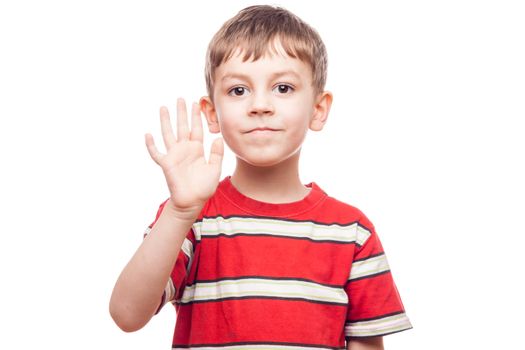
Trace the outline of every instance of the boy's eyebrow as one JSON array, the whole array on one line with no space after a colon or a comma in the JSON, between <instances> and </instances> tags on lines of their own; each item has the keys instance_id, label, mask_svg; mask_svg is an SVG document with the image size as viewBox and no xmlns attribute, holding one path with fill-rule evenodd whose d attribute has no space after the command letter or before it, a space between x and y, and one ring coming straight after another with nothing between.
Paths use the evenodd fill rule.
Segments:
<instances>
[{"instance_id":1,"label":"boy's eyebrow","mask_svg":"<svg viewBox=\"0 0 525 350\"><path fill-rule=\"evenodd\" d=\"M270 75L271 78L274 79L281 76L287 75L291 75L300 80L300 75L296 72L292 70L285 70L287 71L276 72ZM241 73L231 72L232 73L227 73L222 77L221 81L223 81L230 78L238 78L247 80L251 80L249 76Z\"/></svg>"}]
</instances>

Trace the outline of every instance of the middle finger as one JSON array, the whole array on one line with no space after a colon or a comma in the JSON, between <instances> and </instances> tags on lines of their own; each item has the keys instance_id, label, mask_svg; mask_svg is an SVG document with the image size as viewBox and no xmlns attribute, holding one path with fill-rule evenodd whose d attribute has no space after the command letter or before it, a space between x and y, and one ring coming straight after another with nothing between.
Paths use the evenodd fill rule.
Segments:
<instances>
[{"instance_id":1,"label":"middle finger","mask_svg":"<svg viewBox=\"0 0 525 350\"><path fill-rule=\"evenodd\" d=\"M185 102L183 98L178 98L177 103L177 137L178 141L184 140L188 140L189 138L189 130L187 118L186 106Z\"/></svg>"},{"instance_id":2,"label":"middle finger","mask_svg":"<svg viewBox=\"0 0 525 350\"><path fill-rule=\"evenodd\" d=\"M203 134L201 116L200 107L195 101L192 105L192 124L191 137L190 135L191 140L196 140L202 142L203 142Z\"/></svg>"}]
</instances>

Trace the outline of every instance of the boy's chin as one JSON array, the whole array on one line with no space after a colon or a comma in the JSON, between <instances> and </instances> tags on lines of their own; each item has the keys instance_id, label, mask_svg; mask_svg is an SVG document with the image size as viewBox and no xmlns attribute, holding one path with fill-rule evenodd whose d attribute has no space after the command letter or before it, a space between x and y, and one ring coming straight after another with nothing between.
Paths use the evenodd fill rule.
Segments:
<instances>
[{"instance_id":1,"label":"boy's chin","mask_svg":"<svg viewBox=\"0 0 525 350\"><path fill-rule=\"evenodd\" d=\"M272 167L280 164L291 158L291 156L286 158L282 157L268 156L259 155L253 156L241 156L237 155L238 160L243 162L254 167Z\"/></svg>"}]
</instances>

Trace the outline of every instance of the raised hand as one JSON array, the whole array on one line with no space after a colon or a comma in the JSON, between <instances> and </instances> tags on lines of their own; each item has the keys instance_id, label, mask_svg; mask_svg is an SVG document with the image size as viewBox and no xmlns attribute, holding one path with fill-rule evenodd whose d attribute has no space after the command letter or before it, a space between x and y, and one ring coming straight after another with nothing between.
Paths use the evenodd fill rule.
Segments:
<instances>
[{"instance_id":1,"label":"raised hand","mask_svg":"<svg viewBox=\"0 0 525 350\"><path fill-rule=\"evenodd\" d=\"M165 176L170 193L170 200L167 204L171 205L174 210L182 215L187 214L193 214L201 209L207 199L213 195L220 180L224 147L222 137L213 140L208 163L204 157L203 134L200 107L196 102L192 104L191 133L188 127L185 99L179 98L177 102L177 138L174 136L167 107L160 107L161 130L167 154L163 154L158 151L151 134L145 134L146 146L151 157L162 169Z\"/></svg>"}]
</instances>

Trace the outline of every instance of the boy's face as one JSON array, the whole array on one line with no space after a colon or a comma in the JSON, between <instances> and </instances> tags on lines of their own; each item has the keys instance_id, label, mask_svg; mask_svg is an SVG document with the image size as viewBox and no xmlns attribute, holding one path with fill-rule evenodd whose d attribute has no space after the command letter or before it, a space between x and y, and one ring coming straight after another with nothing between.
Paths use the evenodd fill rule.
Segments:
<instances>
[{"instance_id":1,"label":"boy's face","mask_svg":"<svg viewBox=\"0 0 525 350\"><path fill-rule=\"evenodd\" d=\"M326 91L316 96L312 85L312 72L308 64L288 56L277 41L276 46L280 54L267 54L254 62L250 60L243 62L241 53L238 49L235 55L216 69L214 88L214 104L208 96L201 99L200 104L207 118L210 132L215 133L221 132L224 140L235 154L244 161L255 166L269 166L277 164L294 155L299 151L309 129L319 131L326 121L332 98L331 94ZM257 131L256 128L271 128L272 130Z\"/></svg>"}]
</instances>

